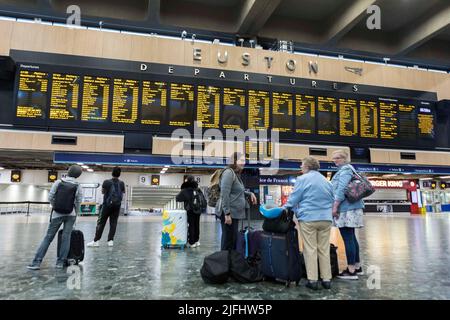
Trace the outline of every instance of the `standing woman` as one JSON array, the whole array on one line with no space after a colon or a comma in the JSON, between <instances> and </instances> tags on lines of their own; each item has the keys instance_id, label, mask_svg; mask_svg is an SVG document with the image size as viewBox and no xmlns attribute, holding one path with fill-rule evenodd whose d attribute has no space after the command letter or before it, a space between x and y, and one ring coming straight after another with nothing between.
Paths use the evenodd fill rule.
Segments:
<instances>
[{"instance_id":1,"label":"standing woman","mask_svg":"<svg viewBox=\"0 0 450 320\"><path fill-rule=\"evenodd\" d=\"M222 171L220 179L220 197L216 207L216 216L220 218L222 227L221 250L235 250L236 246L236 242L238 235L239 220L245 219L246 200L245 197L247 196L251 197L252 204L256 204L257 200L253 193L245 191L244 185L241 178L241 173L245 165L245 159L243 155L237 152L234 152L230 159L229 159L229 166Z\"/></svg>"},{"instance_id":2,"label":"standing woman","mask_svg":"<svg viewBox=\"0 0 450 320\"><path fill-rule=\"evenodd\" d=\"M359 275L363 274L360 262L359 244L355 234L355 228L359 228L363 227L363 213L364 203L362 199L351 204L345 196L345 190L352 178L354 169L349 162L349 156L347 152L343 150L335 150L332 155L332 160L338 168L337 172L331 180L333 187L335 198L332 214L333 213L335 226L339 228L342 237L344 241L348 267L337 277L342 279L357 280Z\"/></svg>"}]
</instances>

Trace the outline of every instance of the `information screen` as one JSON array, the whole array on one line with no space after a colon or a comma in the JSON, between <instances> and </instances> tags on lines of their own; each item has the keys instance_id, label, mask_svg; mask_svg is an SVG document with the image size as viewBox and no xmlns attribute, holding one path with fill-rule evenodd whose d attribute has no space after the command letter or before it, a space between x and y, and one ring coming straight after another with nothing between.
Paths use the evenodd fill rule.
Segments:
<instances>
[{"instance_id":1,"label":"information screen","mask_svg":"<svg viewBox=\"0 0 450 320\"><path fill-rule=\"evenodd\" d=\"M430 107L419 106L418 119L418 129L419 137L429 139L434 138L434 118L433 113Z\"/></svg>"},{"instance_id":2,"label":"information screen","mask_svg":"<svg viewBox=\"0 0 450 320\"><path fill-rule=\"evenodd\" d=\"M297 94L295 97L295 109L296 107L295 116L295 132L302 134L315 134L316 112L316 108L315 97L311 95L301 95Z\"/></svg>"},{"instance_id":3,"label":"information screen","mask_svg":"<svg viewBox=\"0 0 450 320\"><path fill-rule=\"evenodd\" d=\"M261 129L263 130L269 128L269 119L270 99L269 92L265 91L249 90L248 97L249 95L248 118L249 124L247 128L257 130Z\"/></svg>"},{"instance_id":4,"label":"information screen","mask_svg":"<svg viewBox=\"0 0 450 320\"><path fill-rule=\"evenodd\" d=\"M272 92L272 130L277 130L281 132L291 132L293 123L292 124L293 108L293 97L291 93L286 93Z\"/></svg>"},{"instance_id":5,"label":"information screen","mask_svg":"<svg viewBox=\"0 0 450 320\"><path fill-rule=\"evenodd\" d=\"M336 135L338 130L337 127L337 98L319 96L317 106L318 104L318 124L317 133L320 135Z\"/></svg>"},{"instance_id":6,"label":"information screen","mask_svg":"<svg viewBox=\"0 0 450 320\"><path fill-rule=\"evenodd\" d=\"M141 123L145 125L160 125L167 124L166 118L167 112L167 83L163 82L143 81L142 84L142 90L141 113Z\"/></svg>"},{"instance_id":7,"label":"information screen","mask_svg":"<svg viewBox=\"0 0 450 320\"><path fill-rule=\"evenodd\" d=\"M416 106L412 104L403 104L401 102L398 106L398 125L399 123L398 132L399 139L412 141L416 139L417 129L417 123Z\"/></svg>"},{"instance_id":8,"label":"information screen","mask_svg":"<svg viewBox=\"0 0 450 320\"><path fill-rule=\"evenodd\" d=\"M169 120L169 125L172 126L183 127L192 125L195 104L194 97L194 85L188 84L182 84L172 83L170 86L170 97Z\"/></svg>"},{"instance_id":9,"label":"information screen","mask_svg":"<svg viewBox=\"0 0 450 320\"><path fill-rule=\"evenodd\" d=\"M109 95L110 91L110 79L105 77L89 76L84 76L83 83L83 88L82 109L81 120L84 121L103 122L107 122L108 118Z\"/></svg>"},{"instance_id":10,"label":"information screen","mask_svg":"<svg viewBox=\"0 0 450 320\"><path fill-rule=\"evenodd\" d=\"M80 76L77 75L54 73L52 79L50 105L50 111L49 118L59 120L78 120L79 91L80 87Z\"/></svg>"},{"instance_id":11,"label":"information screen","mask_svg":"<svg viewBox=\"0 0 450 320\"><path fill-rule=\"evenodd\" d=\"M244 89L224 87L223 92L223 101L222 124L223 129L241 129L245 130L246 126L246 93Z\"/></svg>"},{"instance_id":12,"label":"information screen","mask_svg":"<svg viewBox=\"0 0 450 320\"><path fill-rule=\"evenodd\" d=\"M200 127L209 128L215 128L219 129L220 125L220 88L212 86L205 86L199 85L197 89L197 119Z\"/></svg>"},{"instance_id":13,"label":"information screen","mask_svg":"<svg viewBox=\"0 0 450 320\"><path fill-rule=\"evenodd\" d=\"M357 100L353 99L345 99L341 98L339 101L339 105L340 109L339 109L340 136L344 136L353 137L358 135L358 115Z\"/></svg>"},{"instance_id":14,"label":"information screen","mask_svg":"<svg viewBox=\"0 0 450 320\"><path fill-rule=\"evenodd\" d=\"M16 116L19 118L38 119L46 119L47 107L48 82L49 74L44 72L21 70L19 76L19 84L17 98Z\"/></svg>"},{"instance_id":15,"label":"information screen","mask_svg":"<svg viewBox=\"0 0 450 320\"><path fill-rule=\"evenodd\" d=\"M397 138L398 108L396 102L384 101L379 101L380 119L380 135L381 139L387 139L391 140Z\"/></svg>"},{"instance_id":16,"label":"information screen","mask_svg":"<svg viewBox=\"0 0 450 320\"><path fill-rule=\"evenodd\" d=\"M112 114L112 123L119 123L134 124L137 122L138 112L139 88L139 81L135 80L123 79L114 79L113 93Z\"/></svg>"},{"instance_id":17,"label":"information screen","mask_svg":"<svg viewBox=\"0 0 450 320\"><path fill-rule=\"evenodd\" d=\"M363 138L378 138L378 117L377 102L375 101L364 100L360 100L360 136Z\"/></svg>"}]
</instances>

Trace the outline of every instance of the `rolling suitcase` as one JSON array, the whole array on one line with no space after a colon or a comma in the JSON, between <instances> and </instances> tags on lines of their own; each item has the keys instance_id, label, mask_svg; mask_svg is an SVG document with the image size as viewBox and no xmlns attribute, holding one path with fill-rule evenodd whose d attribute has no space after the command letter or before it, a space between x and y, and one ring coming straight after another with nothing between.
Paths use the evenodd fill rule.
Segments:
<instances>
[{"instance_id":1,"label":"rolling suitcase","mask_svg":"<svg viewBox=\"0 0 450 320\"><path fill-rule=\"evenodd\" d=\"M253 258L260 249L262 230L254 230L250 225L250 208L246 208L247 221L247 225L248 226L244 227L242 222L242 228L239 232L236 242L236 251L240 253L244 258Z\"/></svg>"},{"instance_id":2,"label":"rolling suitcase","mask_svg":"<svg viewBox=\"0 0 450 320\"><path fill-rule=\"evenodd\" d=\"M68 263L73 261L76 264L84 260L85 249L84 244L84 236L82 231L73 229L71 233L70 246L69 254L68 254L67 259ZM62 238L63 229L58 232L57 249L57 253L59 257Z\"/></svg>"},{"instance_id":3,"label":"rolling suitcase","mask_svg":"<svg viewBox=\"0 0 450 320\"><path fill-rule=\"evenodd\" d=\"M265 278L285 282L286 287L289 287L290 283L293 282L299 283L303 274L298 243L298 234L296 228L292 228L287 233L283 234L263 232L261 236L261 268Z\"/></svg>"},{"instance_id":4,"label":"rolling suitcase","mask_svg":"<svg viewBox=\"0 0 450 320\"><path fill-rule=\"evenodd\" d=\"M163 215L163 219L162 236L161 240L163 248L179 248L184 249L187 243L187 214L186 210L164 210Z\"/></svg>"},{"instance_id":5,"label":"rolling suitcase","mask_svg":"<svg viewBox=\"0 0 450 320\"><path fill-rule=\"evenodd\" d=\"M338 249L334 244L330 244L330 260L332 277L334 278L339 275L339 268L337 250ZM302 276L303 278L307 278L307 274L304 257L302 253L300 255L300 262L302 266ZM320 273L320 265L318 269Z\"/></svg>"}]
</instances>

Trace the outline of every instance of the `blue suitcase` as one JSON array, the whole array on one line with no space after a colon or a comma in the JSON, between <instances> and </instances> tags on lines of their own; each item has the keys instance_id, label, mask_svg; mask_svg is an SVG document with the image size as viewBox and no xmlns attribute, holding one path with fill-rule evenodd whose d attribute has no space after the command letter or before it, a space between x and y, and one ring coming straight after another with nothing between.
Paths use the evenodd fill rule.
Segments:
<instances>
[{"instance_id":1,"label":"blue suitcase","mask_svg":"<svg viewBox=\"0 0 450 320\"><path fill-rule=\"evenodd\" d=\"M260 247L261 253L261 268L265 279L272 279L278 281L283 281L288 288L290 283L294 282L298 285L301 279L303 272L300 257L300 253L298 241L298 234L296 228L292 228L285 234L263 232L261 236L261 243Z\"/></svg>"}]
</instances>

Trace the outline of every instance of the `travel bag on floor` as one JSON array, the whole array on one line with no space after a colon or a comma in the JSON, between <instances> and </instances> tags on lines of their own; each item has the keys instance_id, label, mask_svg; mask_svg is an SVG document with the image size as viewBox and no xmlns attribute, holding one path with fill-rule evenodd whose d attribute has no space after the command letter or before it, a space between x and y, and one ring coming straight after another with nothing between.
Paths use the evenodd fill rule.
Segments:
<instances>
[{"instance_id":1,"label":"travel bag on floor","mask_svg":"<svg viewBox=\"0 0 450 320\"><path fill-rule=\"evenodd\" d=\"M240 253L245 259L250 258L255 256L260 249L261 238L262 230L254 230L250 225L250 212L249 208L246 209L247 221L247 226L242 228L239 232L236 242L236 251Z\"/></svg>"},{"instance_id":2,"label":"travel bag on floor","mask_svg":"<svg viewBox=\"0 0 450 320\"><path fill-rule=\"evenodd\" d=\"M330 258L331 270L332 276L333 278L339 275L339 268L337 250L338 249L334 244L330 244ZM302 266L302 270L303 272L302 276L303 278L307 278L307 273L303 254L301 252L300 257L300 262ZM320 274L320 265L318 268Z\"/></svg>"},{"instance_id":3,"label":"travel bag on floor","mask_svg":"<svg viewBox=\"0 0 450 320\"><path fill-rule=\"evenodd\" d=\"M76 264L84 260L85 249L84 242L84 236L82 231L73 229L71 233L70 246L69 255L68 253L67 259L70 263L72 261ZM62 239L63 230L62 229L58 232L57 247L57 252L58 256L59 256Z\"/></svg>"},{"instance_id":4,"label":"travel bag on floor","mask_svg":"<svg viewBox=\"0 0 450 320\"><path fill-rule=\"evenodd\" d=\"M273 279L279 281L283 281L288 288L290 282L294 282L299 283L303 273L300 258L300 254L298 242L298 234L296 228L292 228L288 232L283 234L275 233L263 232L261 236L261 269L266 279Z\"/></svg>"},{"instance_id":5,"label":"travel bag on floor","mask_svg":"<svg viewBox=\"0 0 450 320\"><path fill-rule=\"evenodd\" d=\"M223 250L209 255L204 258L204 262L200 271L201 276L205 283L212 284L222 284L228 281L230 270L230 255L229 251Z\"/></svg>"},{"instance_id":6,"label":"travel bag on floor","mask_svg":"<svg viewBox=\"0 0 450 320\"><path fill-rule=\"evenodd\" d=\"M162 243L162 247L167 248L184 248L187 243L187 229L188 231L187 222L187 214L186 210L163 210L163 220L162 235L161 239Z\"/></svg>"}]
</instances>

